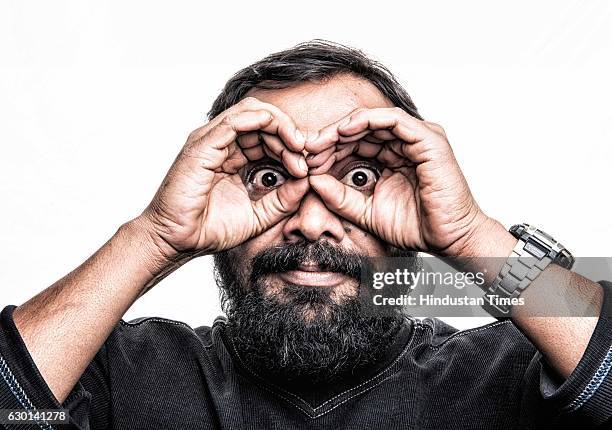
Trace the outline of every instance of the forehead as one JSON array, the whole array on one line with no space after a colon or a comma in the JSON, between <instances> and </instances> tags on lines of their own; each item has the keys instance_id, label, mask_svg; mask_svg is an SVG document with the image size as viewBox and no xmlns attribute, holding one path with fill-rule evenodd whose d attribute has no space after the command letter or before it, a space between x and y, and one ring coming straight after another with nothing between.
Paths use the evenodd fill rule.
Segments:
<instances>
[{"instance_id":1,"label":"forehead","mask_svg":"<svg viewBox=\"0 0 612 430\"><path fill-rule=\"evenodd\" d=\"M322 82L302 82L291 86L287 88L267 90L261 89L253 89L246 95L255 97L260 100L274 105L293 118L298 128L305 130L318 130L342 118L358 108L393 107L393 103L382 94L372 83L365 79L342 73Z\"/></svg>"}]
</instances>

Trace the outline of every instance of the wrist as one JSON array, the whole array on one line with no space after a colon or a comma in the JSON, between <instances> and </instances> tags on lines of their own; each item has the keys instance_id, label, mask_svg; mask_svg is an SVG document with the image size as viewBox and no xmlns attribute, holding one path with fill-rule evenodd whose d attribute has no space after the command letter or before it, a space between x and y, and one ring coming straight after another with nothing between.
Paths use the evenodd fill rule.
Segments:
<instances>
[{"instance_id":1,"label":"wrist","mask_svg":"<svg viewBox=\"0 0 612 430\"><path fill-rule=\"evenodd\" d=\"M141 263L146 270L154 277L165 270L170 266L172 266L178 257L177 252L157 237L153 229L149 227L148 221L140 216L127 222L120 227L116 234L118 236L127 242L128 246L137 248L141 256Z\"/></svg>"},{"instance_id":2,"label":"wrist","mask_svg":"<svg viewBox=\"0 0 612 430\"><path fill-rule=\"evenodd\" d=\"M484 287L490 285L498 274L507 258L511 255L512 251L518 241L501 223L494 219L482 214L475 223L469 234L460 248L453 255L448 257L449 263L458 270L463 271L476 273L477 272L483 273L485 281Z\"/></svg>"},{"instance_id":3,"label":"wrist","mask_svg":"<svg viewBox=\"0 0 612 430\"><path fill-rule=\"evenodd\" d=\"M499 257L506 258L511 254L512 250L516 244L517 240L499 221L482 214L474 224L462 246L453 257L466 259L473 258L478 258Z\"/></svg>"}]
</instances>

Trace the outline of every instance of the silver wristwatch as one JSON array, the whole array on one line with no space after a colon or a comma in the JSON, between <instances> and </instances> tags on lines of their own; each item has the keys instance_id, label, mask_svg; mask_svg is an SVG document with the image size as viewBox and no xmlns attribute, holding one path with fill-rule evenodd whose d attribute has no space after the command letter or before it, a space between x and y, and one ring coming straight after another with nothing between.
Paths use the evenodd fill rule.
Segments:
<instances>
[{"instance_id":1,"label":"silver wristwatch","mask_svg":"<svg viewBox=\"0 0 612 430\"><path fill-rule=\"evenodd\" d=\"M513 299L517 298L530 284L550 263L554 263L569 270L573 265L575 260L571 253L549 235L533 226L526 224L518 224L512 226L509 231L517 238L518 242L495 280L486 292L485 303L485 309L492 315L498 317L509 317ZM495 296L495 300L490 300L488 296Z\"/></svg>"}]
</instances>

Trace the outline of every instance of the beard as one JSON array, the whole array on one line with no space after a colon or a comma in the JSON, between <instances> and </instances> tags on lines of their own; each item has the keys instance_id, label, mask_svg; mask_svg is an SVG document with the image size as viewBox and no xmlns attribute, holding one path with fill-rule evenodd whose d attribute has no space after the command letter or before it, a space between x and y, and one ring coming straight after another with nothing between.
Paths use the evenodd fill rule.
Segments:
<instances>
[{"instance_id":1,"label":"beard","mask_svg":"<svg viewBox=\"0 0 612 430\"><path fill-rule=\"evenodd\" d=\"M404 324L405 318L401 309L377 311L364 288L360 288L363 272L367 266L367 257L345 250L326 241L311 242L301 241L267 249L255 255L249 263L241 260L236 249L215 254L215 277L221 291L222 305L228 320L228 336L243 363L260 375L277 381L315 384L334 381L380 361ZM317 265L321 271L341 273L352 281L350 288L308 286L270 281L270 275L296 270L304 262ZM414 252L395 251L393 256L412 257L407 259L416 269L419 260Z\"/></svg>"}]
</instances>

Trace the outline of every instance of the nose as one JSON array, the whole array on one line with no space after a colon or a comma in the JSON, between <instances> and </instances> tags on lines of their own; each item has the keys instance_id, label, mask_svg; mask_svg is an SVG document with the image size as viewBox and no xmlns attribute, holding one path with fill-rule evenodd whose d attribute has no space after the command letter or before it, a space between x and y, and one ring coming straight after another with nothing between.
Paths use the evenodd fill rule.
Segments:
<instances>
[{"instance_id":1,"label":"nose","mask_svg":"<svg viewBox=\"0 0 612 430\"><path fill-rule=\"evenodd\" d=\"M345 234L345 230L339 217L328 209L316 193L310 191L304 197L298 210L288 219L283 228L283 235L286 240L291 242L299 240L306 240L311 242L315 242L321 239L330 240L339 243L343 240Z\"/></svg>"}]
</instances>

